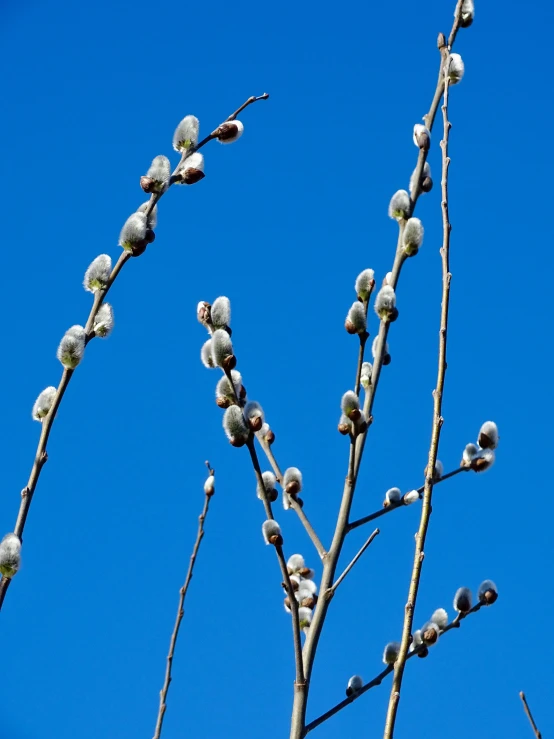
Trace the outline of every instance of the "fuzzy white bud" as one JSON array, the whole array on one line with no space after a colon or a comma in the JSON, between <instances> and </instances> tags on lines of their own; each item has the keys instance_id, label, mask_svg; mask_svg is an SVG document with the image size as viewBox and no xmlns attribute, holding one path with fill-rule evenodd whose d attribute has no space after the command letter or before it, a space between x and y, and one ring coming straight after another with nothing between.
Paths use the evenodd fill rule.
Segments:
<instances>
[{"instance_id":1,"label":"fuzzy white bud","mask_svg":"<svg viewBox=\"0 0 554 739\"><path fill-rule=\"evenodd\" d=\"M264 420L264 414L261 405L255 401L249 401L244 407L243 413L252 430L257 431L261 430Z\"/></svg>"},{"instance_id":2,"label":"fuzzy white bud","mask_svg":"<svg viewBox=\"0 0 554 739\"><path fill-rule=\"evenodd\" d=\"M194 184L204 178L204 165L205 167L204 156L199 152L195 152L188 156L179 168L177 173L179 177L176 181L177 184L190 185Z\"/></svg>"},{"instance_id":3,"label":"fuzzy white bud","mask_svg":"<svg viewBox=\"0 0 554 739\"><path fill-rule=\"evenodd\" d=\"M456 592L454 597L453 604L454 609L458 612L465 613L469 612L472 607L472 594L470 589L466 587L460 587Z\"/></svg>"},{"instance_id":4,"label":"fuzzy white bud","mask_svg":"<svg viewBox=\"0 0 554 739\"><path fill-rule=\"evenodd\" d=\"M86 337L85 331L82 326L77 325L70 328L63 337L58 347L57 354L58 359L66 369L75 369L81 361L84 354Z\"/></svg>"},{"instance_id":5,"label":"fuzzy white bud","mask_svg":"<svg viewBox=\"0 0 554 739\"><path fill-rule=\"evenodd\" d=\"M227 376L221 377L216 386L216 399L221 400L227 400L229 405L230 404L235 402L235 394L240 395L242 384L242 375L236 370L231 370L231 376L233 384L232 388ZM211 359L211 348L209 355ZM223 407L227 406L217 403ZM211 342L210 339L207 343Z\"/></svg>"},{"instance_id":6,"label":"fuzzy white bud","mask_svg":"<svg viewBox=\"0 0 554 739\"><path fill-rule=\"evenodd\" d=\"M391 505L395 505L399 503L401 499L401 493L400 488L394 487L386 491L385 497L385 501L384 506L387 507Z\"/></svg>"},{"instance_id":7,"label":"fuzzy white bud","mask_svg":"<svg viewBox=\"0 0 554 739\"><path fill-rule=\"evenodd\" d=\"M439 637L440 633L440 628L435 622L429 621L422 627L421 631L421 635L422 641L426 646L430 646L436 643Z\"/></svg>"},{"instance_id":8,"label":"fuzzy white bud","mask_svg":"<svg viewBox=\"0 0 554 739\"><path fill-rule=\"evenodd\" d=\"M498 445L499 439L497 424L491 421L486 421L481 427L479 432L478 441L479 446L485 449L496 449Z\"/></svg>"},{"instance_id":9,"label":"fuzzy white bud","mask_svg":"<svg viewBox=\"0 0 554 739\"><path fill-rule=\"evenodd\" d=\"M417 630L413 633L412 638L412 642L409 649L410 652L422 646L423 644L421 633L421 630Z\"/></svg>"},{"instance_id":10,"label":"fuzzy white bud","mask_svg":"<svg viewBox=\"0 0 554 739\"><path fill-rule=\"evenodd\" d=\"M266 520L262 526L262 532L264 540L267 545L271 544L278 545L282 544L283 541L282 538L281 530L278 524L275 520Z\"/></svg>"},{"instance_id":11,"label":"fuzzy white bud","mask_svg":"<svg viewBox=\"0 0 554 739\"><path fill-rule=\"evenodd\" d=\"M290 467L286 469L283 478L283 487L287 494L292 495L299 493L302 488L302 473L297 467Z\"/></svg>"},{"instance_id":12,"label":"fuzzy white bud","mask_svg":"<svg viewBox=\"0 0 554 739\"><path fill-rule=\"evenodd\" d=\"M287 564L287 568L290 575L300 570L305 568L305 561L304 557L300 554L294 554L289 557Z\"/></svg>"},{"instance_id":13,"label":"fuzzy white bud","mask_svg":"<svg viewBox=\"0 0 554 739\"><path fill-rule=\"evenodd\" d=\"M376 313L382 321L389 321L397 315L396 306L396 298L394 289L388 285L384 285L379 291L376 297L374 308Z\"/></svg>"},{"instance_id":14,"label":"fuzzy white bud","mask_svg":"<svg viewBox=\"0 0 554 739\"><path fill-rule=\"evenodd\" d=\"M249 438L250 431L245 422L242 410L237 405L233 405L226 409L223 419L223 427L228 438L233 446L243 446Z\"/></svg>"},{"instance_id":15,"label":"fuzzy white bud","mask_svg":"<svg viewBox=\"0 0 554 739\"><path fill-rule=\"evenodd\" d=\"M21 562L21 542L18 536L13 533L9 533L5 535L0 543L0 573L7 578L11 578L18 572Z\"/></svg>"},{"instance_id":16,"label":"fuzzy white bud","mask_svg":"<svg viewBox=\"0 0 554 739\"><path fill-rule=\"evenodd\" d=\"M158 155L153 159L145 177L149 180L147 192L163 192L166 190L169 183L170 175L170 163L168 158L163 155Z\"/></svg>"},{"instance_id":17,"label":"fuzzy white bud","mask_svg":"<svg viewBox=\"0 0 554 739\"><path fill-rule=\"evenodd\" d=\"M119 239L119 245L127 251L131 251L141 242L145 239L147 228L147 220L144 212L134 212L126 221L121 231Z\"/></svg>"},{"instance_id":18,"label":"fuzzy white bud","mask_svg":"<svg viewBox=\"0 0 554 739\"><path fill-rule=\"evenodd\" d=\"M461 466L466 467L470 467L473 460L479 453L479 448L474 443L468 443L464 449L461 464Z\"/></svg>"},{"instance_id":19,"label":"fuzzy white bud","mask_svg":"<svg viewBox=\"0 0 554 739\"><path fill-rule=\"evenodd\" d=\"M242 122L236 119L235 120L226 122L218 127L219 134L217 137L221 144L231 144L238 140L241 136L244 130L244 126Z\"/></svg>"},{"instance_id":20,"label":"fuzzy white bud","mask_svg":"<svg viewBox=\"0 0 554 739\"><path fill-rule=\"evenodd\" d=\"M449 61L449 70L448 74L451 85L459 83L462 79L464 75L464 69L465 71L464 63L461 56L456 53L451 53Z\"/></svg>"},{"instance_id":21,"label":"fuzzy white bud","mask_svg":"<svg viewBox=\"0 0 554 739\"><path fill-rule=\"evenodd\" d=\"M114 323L114 315L112 306L108 303L103 303L99 309L94 320L93 328L96 335L102 338L107 337L113 329Z\"/></svg>"},{"instance_id":22,"label":"fuzzy white bud","mask_svg":"<svg viewBox=\"0 0 554 739\"><path fill-rule=\"evenodd\" d=\"M364 362L361 369L360 380L362 386L365 390L370 386L371 382L372 372L372 365L368 362Z\"/></svg>"},{"instance_id":23,"label":"fuzzy white bud","mask_svg":"<svg viewBox=\"0 0 554 739\"><path fill-rule=\"evenodd\" d=\"M448 615L447 611L443 608L439 608L434 611L431 617L431 622L437 624L440 629L444 630L448 624Z\"/></svg>"},{"instance_id":24,"label":"fuzzy white bud","mask_svg":"<svg viewBox=\"0 0 554 739\"><path fill-rule=\"evenodd\" d=\"M347 391L341 398L341 410L350 420L355 421L359 419L360 415L360 410L359 399L355 392L351 391Z\"/></svg>"},{"instance_id":25,"label":"fuzzy white bud","mask_svg":"<svg viewBox=\"0 0 554 739\"><path fill-rule=\"evenodd\" d=\"M275 492L276 479L275 475L271 471L267 471L262 474L263 486L265 493L268 497L271 503L276 499L276 490ZM260 485L258 482L257 487L257 496L260 500L264 500L264 495Z\"/></svg>"},{"instance_id":26,"label":"fuzzy white bud","mask_svg":"<svg viewBox=\"0 0 554 739\"><path fill-rule=\"evenodd\" d=\"M50 386L42 391L37 398L33 406L32 413L33 420L42 421L48 414L54 401L57 391L56 387Z\"/></svg>"},{"instance_id":27,"label":"fuzzy white bud","mask_svg":"<svg viewBox=\"0 0 554 739\"><path fill-rule=\"evenodd\" d=\"M393 665L397 660L400 649L400 642L390 642L385 645L383 656L383 664Z\"/></svg>"},{"instance_id":28,"label":"fuzzy white bud","mask_svg":"<svg viewBox=\"0 0 554 739\"><path fill-rule=\"evenodd\" d=\"M405 505L409 505L414 503L419 500L419 494L417 490L412 490L404 495L403 501Z\"/></svg>"},{"instance_id":29,"label":"fuzzy white bud","mask_svg":"<svg viewBox=\"0 0 554 739\"><path fill-rule=\"evenodd\" d=\"M489 448L480 450L474 457L471 464L471 469L477 472L483 472L490 468L493 464L495 460L495 452Z\"/></svg>"},{"instance_id":30,"label":"fuzzy white bud","mask_svg":"<svg viewBox=\"0 0 554 739\"><path fill-rule=\"evenodd\" d=\"M353 675L348 681L346 690L346 694L348 697L359 692L363 686L363 681L360 675Z\"/></svg>"},{"instance_id":31,"label":"fuzzy white bud","mask_svg":"<svg viewBox=\"0 0 554 739\"><path fill-rule=\"evenodd\" d=\"M403 235L403 247L404 253L408 256L414 256L418 251L423 241L424 229L420 219L416 218L410 218L406 224Z\"/></svg>"},{"instance_id":32,"label":"fuzzy white bud","mask_svg":"<svg viewBox=\"0 0 554 739\"><path fill-rule=\"evenodd\" d=\"M213 495L215 491L215 479L214 475L210 475L206 480L204 484L204 491L206 495Z\"/></svg>"},{"instance_id":33,"label":"fuzzy white bud","mask_svg":"<svg viewBox=\"0 0 554 739\"><path fill-rule=\"evenodd\" d=\"M388 214L390 218L398 220L408 219L411 208L411 204L410 197L407 191L403 190L398 190L392 197L389 205Z\"/></svg>"},{"instance_id":34,"label":"fuzzy white bud","mask_svg":"<svg viewBox=\"0 0 554 739\"><path fill-rule=\"evenodd\" d=\"M105 254L101 254L93 260L87 269L84 278L83 284L86 290L95 293L97 290L105 288L111 274L112 262L110 256Z\"/></svg>"},{"instance_id":35,"label":"fuzzy white bud","mask_svg":"<svg viewBox=\"0 0 554 739\"><path fill-rule=\"evenodd\" d=\"M425 162L422 172L420 183L421 183L421 187L424 192L428 192L432 187L431 167L429 163ZM417 168L413 172L410 179L409 188L411 195L414 191L416 186L416 178Z\"/></svg>"},{"instance_id":36,"label":"fuzzy white bud","mask_svg":"<svg viewBox=\"0 0 554 739\"><path fill-rule=\"evenodd\" d=\"M478 598L479 602L485 605L491 605L497 600L498 596L498 590L495 584L492 580L485 580L480 584L478 591Z\"/></svg>"},{"instance_id":37,"label":"fuzzy white bud","mask_svg":"<svg viewBox=\"0 0 554 739\"><path fill-rule=\"evenodd\" d=\"M233 347L228 332L222 329L217 329L213 334L211 339L213 360L216 365L223 368L229 357L233 356Z\"/></svg>"},{"instance_id":38,"label":"fuzzy white bud","mask_svg":"<svg viewBox=\"0 0 554 739\"><path fill-rule=\"evenodd\" d=\"M305 607L300 607L298 610L299 622L300 628L307 628L311 624L313 613L312 609Z\"/></svg>"},{"instance_id":39,"label":"fuzzy white bud","mask_svg":"<svg viewBox=\"0 0 554 739\"><path fill-rule=\"evenodd\" d=\"M222 329L230 326L231 320L231 307L230 300L224 296L219 296L213 303L211 307L211 318L212 324L215 329Z\"/></svg>"},{"instance_id":40,"label":"fuzzy white bud","mask_svg":"<svg viewBox=\"0 0 554 739\"><path fill-rule=\"evenodd\" d=\"M173 146L176 151L184 152L194 146L198 143L199 129L199 119L192 115L187 115L178 125L174 133L173 140Z\"/></svg>"},{"instance_id":41,"label":"fuzzy white bud","mask_svg":"<svg viewBox=\"0 0 554 739\"><path fill-rule=\"evenodd\" d=\"M463 0L461 11L461 26L464 28L469 27L473 23L475 10L474 9L474 0ZM456 17L456 8L453 15Z\"/></svg>"},{"instance_id":42,"label":"fuzzy white bud","mask_svg":"<svg viewBox=\"0 0 554 739\"><path fill-rule=\"evenodd\" d=\"M363 304L357 301L351 305L351 307L348 312L345 323L345 327L348 333L353 334L360 334L365 332L367 323L366 312Z\"/></svg>"},{"instance_id":43,"label":"fuzzy white bud","mask_svg":"<svg viewBox=\"0 0 554 739\"><path fill-rule=\"evenodd\" d=\"M205 367L210 368L215 368L216 365L213 359L212 350L212 340L208 339L203 345L201 349L201 360Z\"/></svg>"},{"instance_id":44,"label":"fuzzy white bud","mask_svg":"<svg viewBox=\"0 0 554 739\"><path fill-rule=\"evenodd\" d=\"M419 148L424 150L428 150L430 146L431 134L427 127L421 124L415 124L413 131L413 140L415 145Z\"/></svg>"},{"instance_id":45,"label":"fuzzy white bud","mask_svg":"<svg viewBox=\"0 0 554 739\"><path fill-rule=\"evenodd\" d=\"M358 297L362 300L367 300L374 285L374 270L369 268L364 270L357 276L355 284L355 290Z\"/></svg>"}]
</instances>

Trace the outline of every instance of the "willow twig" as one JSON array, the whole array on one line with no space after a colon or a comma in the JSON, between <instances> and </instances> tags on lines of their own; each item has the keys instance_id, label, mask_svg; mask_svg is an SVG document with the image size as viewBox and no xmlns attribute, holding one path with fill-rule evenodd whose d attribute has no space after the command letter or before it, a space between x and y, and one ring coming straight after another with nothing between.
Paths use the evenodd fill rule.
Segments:
<instances>
[{"instance_id":1,"label":"willow twig","mask_svg":"<svg viewBox=\"0 0 554 739\"><path fill-rule=\"evenodd\" d=\"M441 248L443 285L440 330L437 384L434 393L434 416L419 530L417 534L413 568L405 612L400 650L394 668L394 676L388 708L384 734L384 739L392 739L398 708L404 670L410 643L414 615L423 564L425 543L432 509L431 503L434 479L434 473L443 421L442 414L442 402L445 380L448 318L451 274L449 270L449 254L451 225L449 221L448 204L448 171L450 160L448 156L449 133L451 125L448 119L448 99L449 81L448 60L443 64L444 72L444 92L442 110L443 115L442 166L442 188L443 244ZM449 55L446 47L440 52L444 55Z\"/></svg>"},{"instance_id":2,"label":"willow twig","mask_svg":"<svg viewBox=\"0 0 554 739\"><path fill-rule=\"evenodd\" d=\"M536 739L542 739L542 736L535 722L530 709L525 695L522 690L519 694L521 700L523 704L524 709L527 716L534 732Z\"/></svg>"},{"instance_id":3,"label":"willow twig","mask_svg":"<svg viewBox=\"0 0 554 739\"><path fill-rule=\"evenodd\" d=\"M380 531L377 527L368 538L354 557L348 565L343 572L335 582L330 589L331 594L334 595L338 587L353 567L373 541L380 532Z\"/></svg>"},{"instance_id":4,"label":"willow twig","mask_svg":"<svg viewBox=\"0 0 554 739\"><path fill-rule=\"evenodd\" d=\"M304 736L349 705L366 693L372 688L380 685L385 677L394 671L394 665L389 665L376 676L359 690L338 703L319 717L307 724L303 736ZM448 632L461 626L460 622L465 618L481 609L482 605L480 602L468 612L464 614L460 614L448 625L440 633L441 637ZM408 653L407 660L419 655L426 647L421 646Z\"/></svg>"},{"instance_id":5,"label":"willow twig","mask_svg":"<svg viewBox=\"0 0 554 739\"><path fill-rule=\"evenodd\" d=\"M406 505L401 501L397 503L392 503L385 508L382 507L373 513L352 522L348 525L348 530L349 532L361 526L395 510L401 508L406 508ZM440 479L434 481L434 486L435 486L457 475L462 472L466 472L471 469L468 467L459 467L452 471L443 475ZM424 492L425 484L417 489L417 490L421 499Z\"/></svg>"},{"instance_id":6,"label":"willow twig","mask_svg":"<svg viewBox=\"0 0 554 739\"><path fill-rule=\"evenodd\" d=\"M177 614L173 631L171 636L163 686L160 692L160 701L158 715L153 739L160 739L166 708L167 695L172 678L172 665L176 645L180 627L184 614L184 602L191 581L193 576L193 572L202 539L204 535L204 525L207 515L211 498L214 492L213 488L210 490L205 491L205 497L203 509L198 520L198 527L196 539L190 559L184 583L180 590ZM210 468L209 462L205 462L210 475L215 475L214 470Z\"/></svg>"},{"instance_id":7,"label":"willow twig","mask_svg":"<svg viewBox=\"0 0 554 739\"><path fill-rule=\"evenodd\" d=\"M30 475L27 484L21 493L21 500L14 533L21 539L32 500L42 469L48 458L46 447L53 424L61 401L73 374L74 370L64 369L49 413L42 421L42 428ZM112 271L105 287L95 293L94 301L85 326L86 344L94 337L93 327L95 318L111 287L124 265L131 257L130 252L124 251L120 256ZM179 163L173 172L169 184L173 184L177 173L183 163L193 152L198 150L211 140L217 137L217 128L212 133L197 145L184 152ZM252 96L225 120L229 121L234 120L239 113L245 108L256 101L269 98L269 94L265 93L258 97ZM3 577L0 581L0 611L12 578ZM149 215L164 193L151 194L148 208L145 214Z\"/></svg>"}]
</instances>

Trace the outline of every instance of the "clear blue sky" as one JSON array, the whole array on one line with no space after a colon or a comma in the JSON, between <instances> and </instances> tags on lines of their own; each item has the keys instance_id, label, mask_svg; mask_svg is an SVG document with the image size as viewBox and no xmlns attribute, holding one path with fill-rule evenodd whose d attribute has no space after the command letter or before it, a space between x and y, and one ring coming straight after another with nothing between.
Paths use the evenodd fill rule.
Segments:
<instances>
[{"instance_id":1,"label":"clear blue sky","mask_svg":"<svg viewBox=\"0 0 554 739\"><path fill-rule=\"evenodd\" d=\"M4 323L2 475L0 529L11 531L40 430L29 414L38 391L60 379L55 350L65 329L87 317L91 298L80 286L86 266L98 253L120 254L117 239L123 220L145 199L137 183L155 154L170 155L173 128L185 114L195 113L206 134L251 94L272 94L244 114L245 134L236 146L205 148L207 178L193 188L175 188L162 200L156 244L126 266L111 295L117 323L112 338L91 343L60 410L25 534L23 568L11 587L2 616L3 707L0 734L4 739L151 738L176 604L202 504L205 458L217 468L217 490L186 612L169 699L164 737L279 739L287 736L294 675L289 618L283 611L277 564L259 534L263 518L246 452L229 447L213 397L216 375L200 366L199 351L206 334L195 320L196 303L226 293L233 303L233 339L250 396L262 403L277 437L275 452L282 466L298 465L305 474L305 507L325 542L329 542L346 468L347 442L336 433L340 395L353 384L357 342L342 329L357 272L371 266L380 280L391 266L397 226L386 215L390 194L406 185L417 158L410 131L428 108L437 76L436 35L450 28L454 2L266 4L217 0L208 7L171 2L8 2L2 4L3 90L3 277L0 298ZM421 624L438 605L450 609L455 588L494 578L501 599L444 639L427 659L408 664L397 732L400 739L531 737L517 694L525 689L545 737L554 732L549 690L552 676L551 583L553 499L543 475L551 453L552 383L548 275L553 267L550 219L552 102L548 43L552 5L477 2L476 23L458 36L467 76L451 95L452 310L441 460L451 469L484 420L496 419L502 437L495 468L481 476L465 475L437 488L416 621ZM440 202L438 187L417 208L426 228L424 247L406 266L398 291L400 318L391 329L392 363L384 372L354 511L361 516L379 506L386 488L421 485L431 425L440 295ZM348 677L356 672L368 680L381 669L382 646L400 633L420 506L383 518L381 535L346 581L333 605L318 655L308 715L313 718L342 697ZM380 736L391 682L385 682L313 734L323 739ZM321 575L313 552L293 514L277 510L289 553L302 552ZM354 553L367 533L361 529L349 539L345 553ZM439 184L438 134L430 158Z\"/></svg>"}]
</instances>

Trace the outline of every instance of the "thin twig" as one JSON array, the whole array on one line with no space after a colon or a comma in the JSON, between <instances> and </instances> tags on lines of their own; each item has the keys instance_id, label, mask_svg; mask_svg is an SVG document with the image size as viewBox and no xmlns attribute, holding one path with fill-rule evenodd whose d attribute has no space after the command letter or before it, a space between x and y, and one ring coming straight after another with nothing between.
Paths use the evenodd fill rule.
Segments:
<instances>
[{"instance_id":1,"label":"thin twig","mask_svg":"<svg viewBox=\"0 0 554 739\"><path fill-rule=\"evenodd\" d=\"M524 707L525 712L528 718L533 730L535 734L536 739L542 739L542 736L535 722L530 709L525 695L522 690L519 695Z\"/></svg>"},{"instance_id":2,"label":"thin twig","mask_svg":"<svg viewBox=\"0 0 554 739\"><path fill-rule=\"evenodd\" d=\"M335 582L330 589L332 596L335 593L338 587L372 542L380 532L379 528L376 528L368 538L361 548L348 565L343 572Z\"/></svg>"},{"instance_id":3,"label":"thin twig","mask_svg":"<svg viewBox=\"0 0 554 739\"><path fill-rule=\"evenodd\" d=\"M321 559L324 560L327 554L326 550L301 506L289 495L289 502L291 507L295 511L299 518L316 549ZM265 440L260 439L260 444L273 470L279 484L282 486L283 475L270 446Z\"/></svg>"},{"instance_id":4,"label":"thin twig","mask_svg":"<svg viewBox=\"0 0 554 739\"><path fill-rule=\"evenodd\" d=\"M392 503L388 506L386 508L382 507L375 512L366 516L356 520L349 524L348 529L349 532L361 526L395 510L401 508L406 508L406 505L401 501L397 503ZM462 472L466 472L471 469L468 467L459 467L452 471L443 475L440 479L434 481L434 486L435 486L445 481ZM425 484L416 490L421 498L425 488Z\"/></svg>"},{"instance_id":5,"label":"thin twig","mask_svg":"<svg viewBox=\"0 0 554 739\"><path fill-rule=\"evenodd\" d=\"M389 665L376 676L359 690L338 703L323 714L308 724L305 729L304 736L362 696L372 688L380 685L384 678L394 671L394 665ZM482 604L480 603L475 606L466 614L459 614L441 633L441 639L447 632L460 627L460 622L465 618L481 609ZM408 660L416 656L423 651L424 647L419 647L408 654L407 659Z\"/></svg>"},{"instance_id":6,"label":"thin twig","mask_svg":"<svg viewBox=\"0 0 554 739\"><path fill-rule=\"evenodd\" d=\"M21 539L32 500L42 469L48 458L46 449L49 436L61 401L73 374L74 370L64 369L52 406L48 414L42 421L42 429L29 479L26 486L21 493L21 501L14 533ZM113 269L106 285L103 289L96 292L92 307L85 326L86 344L94 337L93 327L96 316L113 283L119 274L124 265L131 257L130 252L123 251ZM173 172L169 185L173 184L175 176L185 159L218 135L214 132L195 147L190 149L182 155L181 160ZM227 121L233 120L244 108L258 100L267 99L269 94L265 93L258 97L251 97L229 117ZM3 576L0 582L0 611L12 578ZM164 193L152 194L146 214L150 214Z\"/></svg>"},{"instance_id":7,"label":"thin twig","mask_svg":"<svg viewBox=\"0 0 554 739\"><path fill-rule=\"evenodd\" d=\"M351 444L347 476L344 485L340 507L332 542L325 559L320 588L321 596L305 641L303 655L306 686L303 691L295 691L291 726L290 739L302 739L304 728L310 680L317 648L331 599L325 597L326 592L331 588L348 528L349 517L366 439L372 422L372 409L385 354L386 341L390 323L381 321L378 337L371 381L364 402L364 412L368 426L365 432L357 436L355 444ZM406 258L402 248L402 241L404 225L401 221L390 283L395 291ZM425 119L427 126L431 131L444 87L444 80L441 74L444 61L441 59L437 89ZM419 151L416 178L420 177L427 157L427 151ZM412 195L411 214L412 216L421 190L416 187ZM460 13L458 10L452 30L454 37L460 22ZM458 0L457 8L462 6Z\"/></svg>"},{"instance_id":8,"label":"thin twig","mask_svg":"<svg viewBox=\"0 0 554 739\"><path fill-rule=\"evenodd\" d=\"M205 497L203 509L198 520L198 527L196 539L192 552L184 583L180 590L177 614L173 631L171 635L166 667L164 683L160 695L160 701L158 715L153 739L160 739L166 708L166 703L167 695L172 678L172 666L174 654L180 627L184 614L184 602L193 574L194 567L204 533L204 525L207 515L211 498L214 493L213 489L205 492ZM210 468L209 462L205 462L210 475L215 475L214 470Z\"/></svg>"},{"instance_id":9,"label":"thin twig","mask_svg":"<svg viewBox=\"0 0 554 739\"><path fill-rule=\"evenodd\" d=\"M448 171L450 160L448 156L448 144L451 125L448 119L448 94L449 84L448 67L449 63L447 59L443 64L444 72L444 92L442 110L443 115L442 166L442 190L443 244L441 249L443 285L439 341L438 371L436 388L434 392L434 416L419 530L417 534L413 568L405 612L400 651L394 667L394 675L389 702L384 734L384 739L392 739L396 720L405 665L411 638L414 613L417 599L423 563L425 543L432 509L431 504L434 479L434 473L443 421L442 414L442 403L447 363L446 358L448 320L451 274L449 270L449 254L451 225L449 221L448 204ZM440 54L449 55L446 47Z\"/></svg>"}]
</instances>

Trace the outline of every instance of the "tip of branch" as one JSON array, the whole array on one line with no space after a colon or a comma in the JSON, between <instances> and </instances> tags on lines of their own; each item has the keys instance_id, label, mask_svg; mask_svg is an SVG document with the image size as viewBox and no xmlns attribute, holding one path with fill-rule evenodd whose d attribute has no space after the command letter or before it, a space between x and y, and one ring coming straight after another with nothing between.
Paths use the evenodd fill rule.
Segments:
<instances>
[{"instance_id":1,"label":"tip of branch","mask_svg":"<svg viewBox=\"0 0 554 739\"><path fill-rule=\"evenodd\" d=\"M257 97L256 100L264 100L269 98L269 93L263 93L263 94Z\"/></svg>"}]
</instances>

